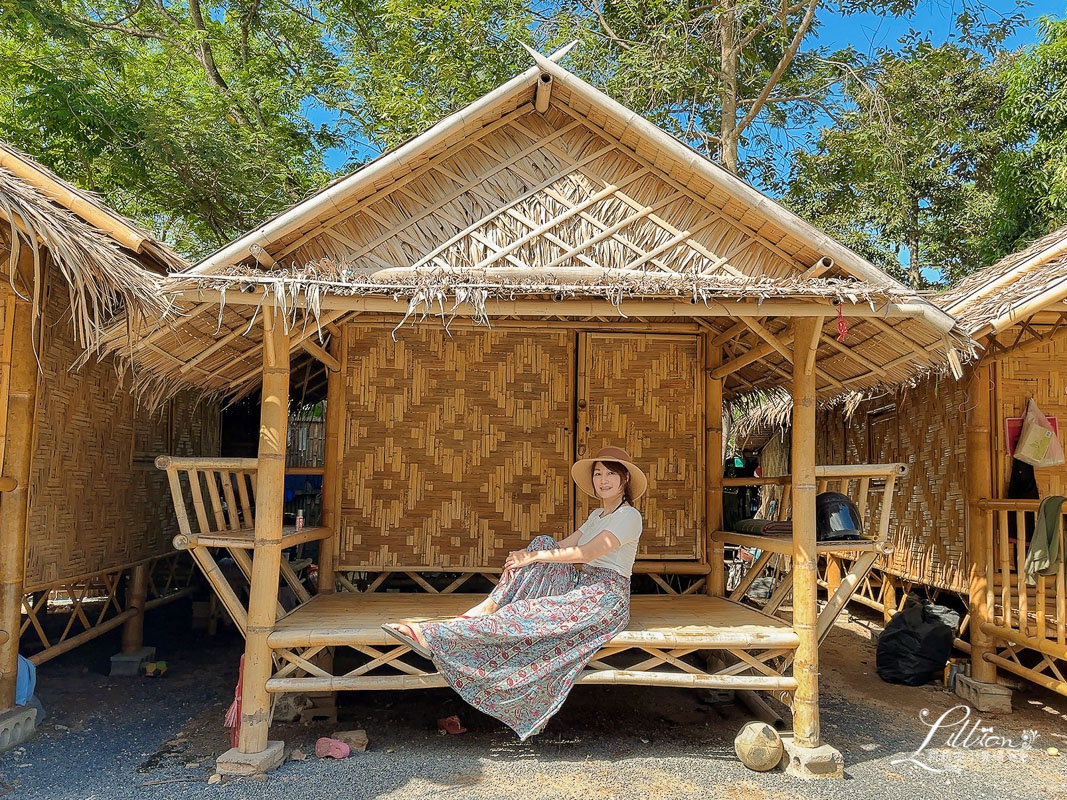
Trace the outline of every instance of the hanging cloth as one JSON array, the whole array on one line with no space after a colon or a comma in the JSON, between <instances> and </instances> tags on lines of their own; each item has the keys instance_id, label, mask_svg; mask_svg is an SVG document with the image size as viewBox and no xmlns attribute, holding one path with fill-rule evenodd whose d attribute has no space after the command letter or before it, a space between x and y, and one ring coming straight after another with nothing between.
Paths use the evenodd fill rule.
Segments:
<instances>
[{"instance_id":1,"label":"hanging cloth","mask_svg":"<svg viewBox=\"0 0 1067 800\"><path fill-rule=\"evenodd\" d=\"M1041 503L1037 515L1036 527L1024 563L1024 571L1028 585L1035 585L1037 575L1048 576L1057 574L1062 560L1062 552L1060 544L1060 536L1063 505L1067 501L1067 497L1057 495L1045 498Z\"/></svg>"}]
</instances>

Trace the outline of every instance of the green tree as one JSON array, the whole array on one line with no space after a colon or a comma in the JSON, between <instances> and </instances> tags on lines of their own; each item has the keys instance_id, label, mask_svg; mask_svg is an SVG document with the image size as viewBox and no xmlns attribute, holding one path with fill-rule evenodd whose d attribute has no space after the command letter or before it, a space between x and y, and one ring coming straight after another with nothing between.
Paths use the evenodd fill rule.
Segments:
<instances>
[{"instance_id":1,"label":"green tree","mask_svg":"<svg viewBox=\"0 0 1067 800\"><path fill-rule=\"evenodd\" d=\"M997 245L1001 251L1011 251L1056 228L1067 223L1067 20L1045 17L1039 22L1040 40L1036 45L1025 49L1005 70L1004 79L1006 88L1001 116L1011 129L1017 146L1002 155L998 171L1000 209Z\"/></svg>"},{"instance_id":2,"label":"green tree","mask_svg":"<svg viewBox=\"0 0 1067 800\"><path fill-rule=\"evenodd\" d=\"M981 266L996 247L997 187L997 159L1011 146L1014 136L999 114L1005 93L1002 70L973 49L955 43L933 48L927 41L916 41L897 52L882 52L870 83L852 82L832 127L822 128L812 148L795 152L785 202L891 272L900 273L913 287L923 286L922 268L938 270L944 279L954 279Z\"/></svg>"},{"instance_id":3,"label":"green tree","mask_svg":"<svg viewBox=\"0 0 1067 800\"><path fill-rule=\"evenodd\" d=\"M233 0L209 4L203 0L21 0L0 18L0 136L26 150L65 178L101 194L120 211L135 217L191 255L199 255L246 230L267 215L298 200L329 178L322 162L323 150L341 143L335 131L308 123L304 111L309 102L333 105L343 102L348 88L336 82L341 60L324 39L320 22L284 0Z\"/></svg>"}]
</instances>

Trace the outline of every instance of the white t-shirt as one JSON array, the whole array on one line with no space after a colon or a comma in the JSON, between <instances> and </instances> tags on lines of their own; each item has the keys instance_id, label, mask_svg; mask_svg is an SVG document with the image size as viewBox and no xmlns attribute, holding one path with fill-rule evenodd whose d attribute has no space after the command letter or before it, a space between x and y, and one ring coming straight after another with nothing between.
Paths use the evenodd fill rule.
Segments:
<instances>
[{"instance_id":1,"label":"white t-shirt","mask_svg":"<svg viewBox=\"0 0 1067 800\"><path fill-rule=\"evenodd\" d=\"M601 518L602 508L595 509L579 529L581 535L578 542L579 546L588 543L604 530L610 531L621 543L620 547L587 563L593 566L610 568L624 576L630 577L639 545L639 539L643 529L643 522L641 514L636 508L628 504L624 504L605 517Z\"/></svg>"}]
</instances>

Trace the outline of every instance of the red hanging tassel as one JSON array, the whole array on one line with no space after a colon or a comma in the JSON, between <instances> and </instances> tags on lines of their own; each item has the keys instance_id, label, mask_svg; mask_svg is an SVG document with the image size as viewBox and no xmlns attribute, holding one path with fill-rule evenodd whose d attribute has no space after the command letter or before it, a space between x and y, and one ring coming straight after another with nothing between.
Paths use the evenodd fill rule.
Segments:
<instances>
[{"instance_id":1,"label":"red hanging tassel","mask_svg":"<svg viewBox=\"0 0 1067 800\"><path fill-rule=\"evenodd\" d=\"M843 314L843 305L839 304L837 307L837 326L838 332L837 341L842 342L845 338L849 329Z\"/></svg>"},{"instance_id":2,"label":"red hanging tassel","mask_svg":"<svg viewBox=\"0 0 1067 800\"><path fill-rule=\"evenodd\" d=\"M238 680L235 691L235 698L227 710L223 726L230 729L230 739L232 747L237 747L239 738L241 711L241 700L243 688L244 654L240 659Z\"/></svg>"}]
</instances>

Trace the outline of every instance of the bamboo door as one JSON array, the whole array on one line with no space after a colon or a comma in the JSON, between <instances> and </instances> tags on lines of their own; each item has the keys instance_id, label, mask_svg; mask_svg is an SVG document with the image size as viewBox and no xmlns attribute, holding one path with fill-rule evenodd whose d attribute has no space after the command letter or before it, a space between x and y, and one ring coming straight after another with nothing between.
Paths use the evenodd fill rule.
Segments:
<instances>
[{"instance_id":1,"label":"bamboo door","mask_svg":"<svg viewBox=\"0 0 1067 800\"><path fill-rule=\"evenodd\" d=\"M594 455L603 445L623 446L649 478L649 491L635 503L645 519L638 559L701 560L704 513L704 449L702 429L704 398L702 372L703 356L698 336L604 333L578 334L577 382L576 459ZM582 524L599 502L583 492L576 491L575 525Z\"/></svg>"}]
</instances>

